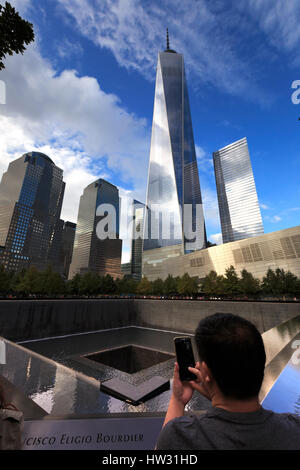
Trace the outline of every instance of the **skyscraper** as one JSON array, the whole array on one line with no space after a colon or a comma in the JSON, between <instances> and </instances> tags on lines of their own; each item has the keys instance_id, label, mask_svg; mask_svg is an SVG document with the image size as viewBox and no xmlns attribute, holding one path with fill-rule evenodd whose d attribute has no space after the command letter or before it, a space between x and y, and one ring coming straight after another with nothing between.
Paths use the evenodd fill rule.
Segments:
<instances>
[{"instance_id":1,"label":"skyscraper","mask_svg":"<svg viewBox=\"0 0 300 470\"><path fill-rule=\"evenodd\" d=\"M225 243L262 235L264 232L260 209L255 184L249 153L248 148L247 139L243 138L213 153L214 165L220 217L223 241Z\"/></svg>"},{"instance_id":2,"label":"skyscraper","mask_svg":"<svg viewBox=\"0 0 300 470\"><path fill-rule=\"evenodd\" d=\"M198 171L187 87L185 75L183 55L171 50L169 46L169 38L167 32L167 49L163 52L159 52L157 68L152 130L148 178L143 251L166 247L173 248L171 256L206 247L206 235Z\"/></svg>"},{"instance_id":3,"label":"skyscraper","mask_svg":"<svg viewBox=\"0 0 300 470\"><path fill-rule=\"evenodd\" d=\"M39 269L43 269L50 263L55 270L59 265L59 251L63 222L60 217L65 185L63 181L63 171L55 165L47 155L39 152L30 152L15 160L10 163L7 171L3 174L0 186L0 245L2 249L0 253L0 263L10 270L16 270L33 265Z\"/></svg>"},{"instance_id":4,"label":"skyscraper","mask_svg":"<svg viewBox=\"0 0 300 470\"><path fill-rule=\"evenodd\" d=\"M131 274L134 279L140 280L142 276L142 260L143 238L144 219L145 213L145 205L136 200L133 201L134 209L133 234L132 235L131 261Z\"/></svg>"},{"instance_id":5,"label":"skyscraper","mask_svg":"<svg viewBox=\"0 0 300 470\"><path fill-rule=\"evenodd\" d=\"M85 188L80 200L74 245L72 260L70 268L69 278L72 279L76 273L81 274L89 271L94 272L102 276L108 274L115 278L121 276L121 264L122 242L119 238L119 192L117 187L102 179L99 179ZM105 215L111 209L113 209L112 219L113 230L102 238L99 238L98 225L104 219ZM99 206L103 208L103 212L99 212Z\"/></svg>"},{"instance_id":6,"label":"skyscraper","mask_svg":"<svg viewBox=\"0 0 300 470\"><path fill-rule=\"evenodd\" d=\"M142 203L134 199L130 199L130 203L124 204L124 197L122 206L123 205L127 213L126 215L127 217L126 224L130 226L131 232L127 234L130 238L130 253L129 262L123 263L121 267L123 275L138 280L140 280L142 276L142 260L143 238L144 217L145 209L145 205Z\"/></svg>"},{"instance_id":7,"label":"skyscraper","mask_svg":"<svg viewBox=\"0 0 300 470\"><path fill-rule=\"evenodd\" d=\"M60 253L60 258L61 270L63 275L67 280L69 273L70 265L71 263L74 243L76 228L76 224L65 220L63 227L61 240Z\"/></svg>"}]
</instances>

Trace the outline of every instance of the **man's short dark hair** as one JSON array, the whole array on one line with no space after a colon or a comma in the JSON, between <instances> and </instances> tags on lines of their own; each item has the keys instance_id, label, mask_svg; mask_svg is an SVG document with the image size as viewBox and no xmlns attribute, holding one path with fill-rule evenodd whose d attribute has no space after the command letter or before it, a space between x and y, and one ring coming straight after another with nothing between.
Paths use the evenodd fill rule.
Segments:
<instances>
[{"instance_id":1,"label":"man's short dark hair","mask_svg":"<svg viewBox=\"0 0 300 470\"><path fill-rule=\"evenodd\" d=\"M216 382L224 396L231 397L237 399L246 399L258 395L263 380L266 357L263 341L261 335L255 326L249 321L241 317L231 314L216 313L201 320L196 331L195 338L198 350L200 361L204 361L209 368Z\"/></svg>"}]
</instances>

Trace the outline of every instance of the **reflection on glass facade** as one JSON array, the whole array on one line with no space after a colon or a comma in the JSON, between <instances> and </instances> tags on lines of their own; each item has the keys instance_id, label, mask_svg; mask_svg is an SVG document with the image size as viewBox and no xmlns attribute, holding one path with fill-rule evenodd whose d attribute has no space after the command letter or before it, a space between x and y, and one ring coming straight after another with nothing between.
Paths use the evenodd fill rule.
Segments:
<instances>
[{"instance_id":1,"label":"reflection on glass facade","mask_svg":"<svg viewBox=\"0 0 300 470\"><path fill-rule=\"evenodd\" d=\"M131 260L131 274L134 279L140 280L142 276L142 259L143 237L144 220L145 212L145 206L138 201L134 200L134 218L132 239Z\"/></svg>"},{"instance_id":2,"label":"reflection on glass facade","mask_svg":"<svg viewBox=\"0 0 300 470\"><path fill-rule=\"evenodd\" d=\"M169 246L176 246L183 253L189 252L188 242L194 242L193 249L200 249L206 246L206 237L201 195L188 95L185 76L183 56L167 48L166 52L160 52L158 58L150 154L148 178L147 199L143 251ZM185 237L186 233L184 221L188 222L190 232L194 231L194 236ZM186 209L186 204L190 204L190 218ZM196 214L196 205L199 210Z\"/></svg>"},{"instance_id":3,"label":"reflection on glass facade","mask_svg":"<svg viewBox=\"0 0 300 470\"><path fill-rule=\"evenodd\" d=\"M121 273L121 264L122 242L119 238L119 192L117 187L102 179L99 179L85 188L80 200L72 260L70 268L69 278L71 279L77 274L82 274L86 272L95 272L102 276L109 274L113 277L120 277ZM96 215L97 208L104 204L108 204L113 206L116 215L115 238L111 238L99 239L96 231L98 223L105 217Z\"/></svg>"},{"instance_id":4,"label":"reflection on glass facade","mask_svg":"<svg viewBox=\"0 0 300 470\"><path fill-rule=\"evenodd\" d=\"M71 263L74 243L76 228L76 224L65 220L63 227L62 234L62 239L60 249L60 263L62 267L62 271L64 278L68 279L70 265Z\"/></svg>"},{"instance_id":5,"label":"reflection on glass facade","mask_svg":"<svg viewBox=\"0 0 300 470\"><path fill-rule=\"evenodd\" d=\"M37 152L31 152L10 163L8 169L3 175L0 185L0 244L3 248L0 253L0 262L6 269L16 270L33 265L40 269L44 269L48 263L55 269L60 271L59 254L63 222L60 217L65 185L63 181L63 171L57 167L47 155Z\"/></svg>"},{"instance_id":6,"label":"reflection on glass facade","mask_svg":"<svg viewBox=\"0 0 300 470\"><path fill-rule=\"evenodd\" d=\"M260 209L250 159L248 148L247 139L244 138L213 153L216 183L222 232L223 243L225 243L262 235L264 232Z\"/></svg>"},{"instance_id":7,"label":"reflection on glass facade","mask_svg":"<svg viewBox=\"0 0 300 470\"><path fill-rule=\"evenodd\" d=\"M129 212L126 214L127 218L126 223L129 228L129 233L127 234L130 240L130 261L121 265L122 271L124 276L138 280L140 280L142 276L142 260L143 238L144 223L145 205L139 201L130 199L129 204L124 208ZM125 206L123 197L122 203Z\"/></svg>"}]
</instances>

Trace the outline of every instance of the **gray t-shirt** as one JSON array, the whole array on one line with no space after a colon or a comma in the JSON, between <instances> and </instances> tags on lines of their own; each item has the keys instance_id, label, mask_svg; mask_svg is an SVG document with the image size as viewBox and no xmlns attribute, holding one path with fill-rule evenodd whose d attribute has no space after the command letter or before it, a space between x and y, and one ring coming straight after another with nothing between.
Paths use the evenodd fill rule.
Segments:
<instances>
[{"instance_id":1,"label":"gray t-shirt","mask_svg":"<svg viewBox=\"0 0 300 470\"><path fill-rule=\"evenodd\" d=\"M245 413L233 413L220 408L213 408L201 415L193 415L176 418L167 423L158 436L157 449L162 450L264 450L300 450L300 416L288 413L279 414L262 408L257 411Z\"/></svg>"}]
</instances>

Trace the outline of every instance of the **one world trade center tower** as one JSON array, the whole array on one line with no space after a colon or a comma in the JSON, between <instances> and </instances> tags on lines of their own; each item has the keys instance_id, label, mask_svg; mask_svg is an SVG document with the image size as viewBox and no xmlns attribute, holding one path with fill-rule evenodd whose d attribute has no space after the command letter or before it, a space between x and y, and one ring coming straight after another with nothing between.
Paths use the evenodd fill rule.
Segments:
<instances>
[{"instance_id":1,"label":"one world trade center tower","mask_svg":"<svg viewBox=\"0 0 300 470\"><path fill-rule=\"evenodd\" d=\"M153 118L146 204L147 211L145 221L143 252L143 258L151 250L165 247L169 257L201 249L206 247L206 234L194 140L184 65L183 55L171 50L169 46L169 38L167 33L167 49L163 52L159 52L157 69Z\"/></svg>"}]
</instances>

